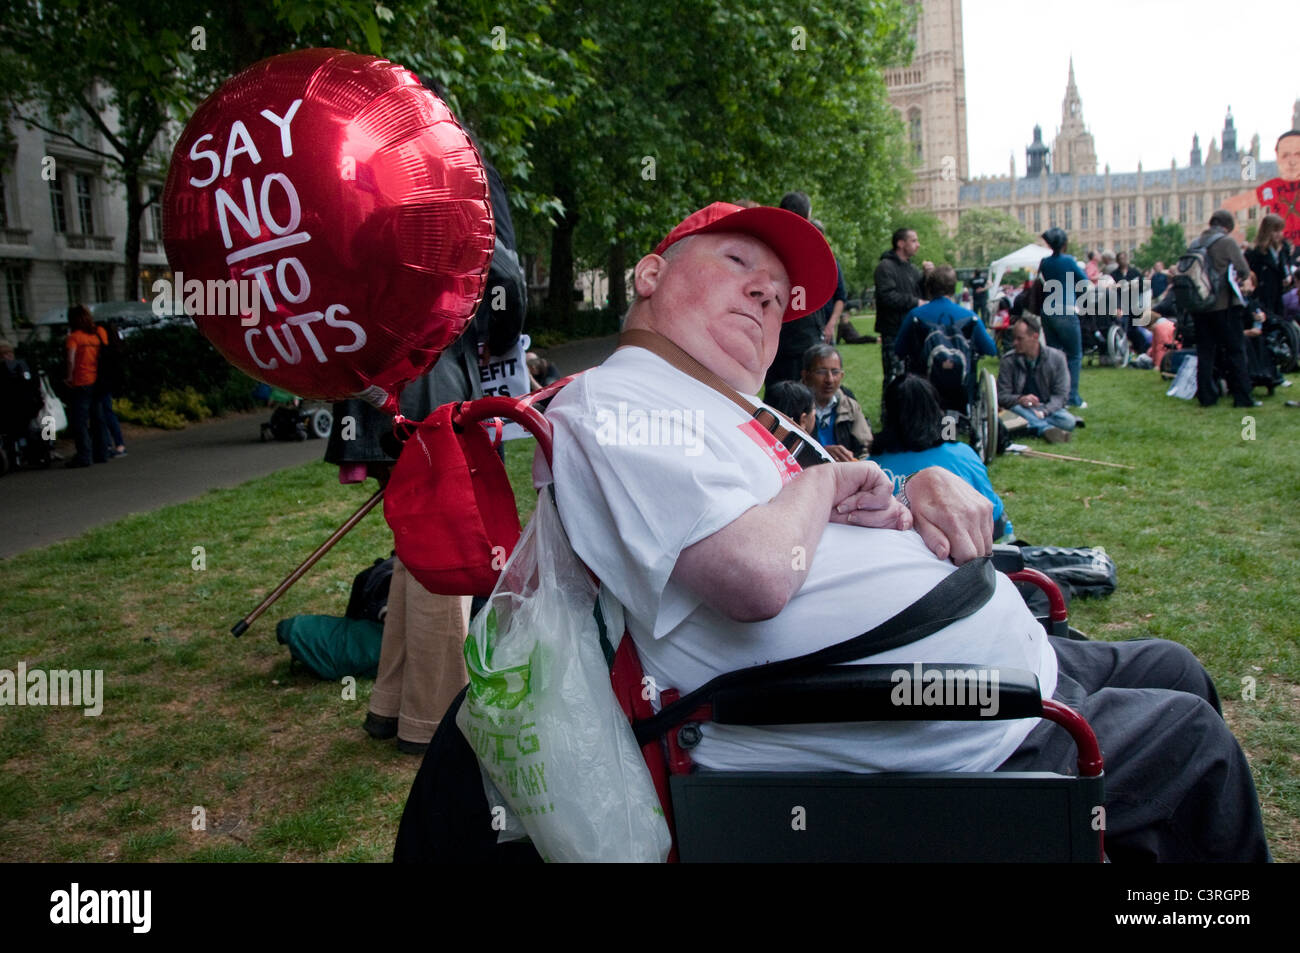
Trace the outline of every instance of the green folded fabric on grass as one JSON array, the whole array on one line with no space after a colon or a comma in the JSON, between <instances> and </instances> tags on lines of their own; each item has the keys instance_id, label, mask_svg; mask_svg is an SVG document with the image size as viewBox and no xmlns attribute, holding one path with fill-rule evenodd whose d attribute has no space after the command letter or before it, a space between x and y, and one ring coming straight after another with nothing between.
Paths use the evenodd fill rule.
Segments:
<instances>
[{"instance_id":1,"label":"green folded fabric on grass","mask_svg":"<svg viewBox=\"0 0 1300 953\"><path fill-rule=\"evenodd\" d=\"M381 647L383 624L373 621L321 615L298 615L281 620L276 627L277 641L288 646L292 657L320 679L335 681L349 675L371 677L376 675Z\"/></svg>"}]
</instances>

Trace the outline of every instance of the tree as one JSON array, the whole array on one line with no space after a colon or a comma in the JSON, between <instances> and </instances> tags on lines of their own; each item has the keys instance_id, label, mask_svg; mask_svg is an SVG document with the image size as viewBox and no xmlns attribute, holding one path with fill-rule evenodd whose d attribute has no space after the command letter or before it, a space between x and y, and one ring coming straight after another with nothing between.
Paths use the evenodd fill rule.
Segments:
<instances>
[{"instance_id":1,"label":"tree","mask_svg":"<svg viewBox=\"0 0 1300 953\"><path fill-rule=\"evenodd\" d=\"M1133 256L1133 264L1142 271L1150 268L1159 260L1170 266L1179 259L1187 248L1183 228L1178 222L1167 222L1162 218L1157 218L1153 224L1150 238L1137 249Z\"/></svg>"},{"instance_id":2,"label":"tree","mask_svg":"<svg viewBox=\"0 0 1300 953\"><path fill-rule=\"evenodd\" d=\"M1016 219L998 209L972 209L961 214L954 242L957 265L963 268L985 268L993 261L1034 241L1034 236Z\"/></svg>"},{"instance_id":3,"label":"tree","mask_svg":"<svg viewBox=\"0 0 1300 953\"><path fill-rule=\"evenodd\" d=\"M126 191L127 233L124 239L124 298L135 299L139 293L140 218L154 200L142 195L142 177L163 176L165 162L155 149L160 134L174 120L181 120L228 76L264 55L312 44L362 47L379 53L378 12L386 9L358 0L327 3L304 0L275 0L267 5L232 1L214 11L196 0L158 0L145 5L127 0L53 0L12 3L0 24L0 119L14 118L106 161Z\"/></svg>"},{"instance_id":4,"label":"tree","mask_svg":"<svg viewBox=\"0 0 1300 953\"><path fill-rule=\"evenodd\" d=\"M788 188L803 188L813 199L847 275L882 237L909 177L903 157L901 126L887 100L882 69L906 53L908 13L902 2L861 0L842 6L813 2L747 0L725 7L703 0L690 0L666 18L659 9L629 0L614 0L594 8L557 12L543 35L555 48L590 50L594 81L574 105L541 131L535 145L536 185L556 196L564 206L550 233L551 290L546 321L561 329L571 321L573 276L578 264L609 268L615 302L624 265L652 246L685 212L713 201L746 198L773 205Z\"/></svg>"}]
</instances>

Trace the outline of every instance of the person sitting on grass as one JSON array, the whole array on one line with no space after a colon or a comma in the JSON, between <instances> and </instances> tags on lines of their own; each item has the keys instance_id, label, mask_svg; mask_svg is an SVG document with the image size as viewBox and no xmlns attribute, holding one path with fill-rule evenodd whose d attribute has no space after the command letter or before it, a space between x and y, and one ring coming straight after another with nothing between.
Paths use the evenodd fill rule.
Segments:
<instances>
[{"instance_id":1,"label":"person sitting on grass","mask_svg":"<svg viewBox=\"0 0 1300 953\"><path fill-rule=\"evenodd\" d=\"M1013 352L1002 357L997 382L999 407L1011 410L1027 422L1031 433L1053 443L1068 442L1075 427L1083 423L1064 408L1069 395L1070 381L1065 353L1045 345L1040 341L1041 322L1037 316L1026 314L1018 318L1013 326Z\"/></svg>"},{"instance_id":2,"label":"person sitting on grass","mask_svg":"<svg viewBox=\"0 0 1300 953\"><path fill-rule=\"evenodd\" d=\"M828 452L835 461L847 462L866 457L872 438L872 431L862 408L853 396L842 388L843 373L841 355L832 345L822 344L809 348L803 355L803 382L813 393L815 400L815 430L808 431Z\"/></svg>"},{"instance_id":3,"label":"person sitting on grass","mask_svg":"<svg viewBox=\"0 0 1300 953\"><path fill-rule=\"evenodd\" d=\"M956 441L956 417L944 412L936 389L928 380L918 375L910 374L892 381L887 390L885 419L882 431L875 436L871 446L871 462L876 463L893 482L897 492L911 475L930 466L939 466L964 480L993 504L993 537L995 541L1012 532L1011 525L1005 518L1003 502L994 490L986 466L970 446Z\"/></svg>"}]
</instances>

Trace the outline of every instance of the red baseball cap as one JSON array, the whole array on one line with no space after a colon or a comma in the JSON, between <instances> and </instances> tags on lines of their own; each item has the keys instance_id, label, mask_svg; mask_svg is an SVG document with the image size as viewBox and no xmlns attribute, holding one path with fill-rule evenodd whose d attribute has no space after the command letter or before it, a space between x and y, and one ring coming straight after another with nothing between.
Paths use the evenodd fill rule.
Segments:
<instances>
[{"instance_id":1,"label":"red baseball cap","mask_svg":"<svg viewBox=\"0 0 1300 953\"><path fill-rule=\"evenodd\" d=\"M686 217L655 247L654 254L660 255L673 244L691 235L721 232L735 232L753 236L768 245L785 266L792 287L791 299L782 320L788 322L819 310L834 294L838 281L838 268L834 257L820 231L807 220L796 214L776 207L759 206L748 208L722 202L716 202ZM803 305L800 309L793 306L801 300Z\"/></svg>"}]
</instances>

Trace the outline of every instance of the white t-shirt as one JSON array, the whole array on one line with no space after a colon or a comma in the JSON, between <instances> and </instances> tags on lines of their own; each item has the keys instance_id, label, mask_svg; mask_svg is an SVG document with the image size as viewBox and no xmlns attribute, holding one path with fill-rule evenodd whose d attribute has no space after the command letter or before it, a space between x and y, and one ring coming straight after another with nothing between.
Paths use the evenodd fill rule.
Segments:
<instances>
[{"instance_id":1,"label":"white t-shirt","mask_svg":"<svg viewBox=\"0 0 1300 953\"><path fill-rule=\"evenodd\" d=\"M720 673L807 653L863 633L914 602L956 568L932 555L917 533L829 524L807 562L808 578L776 618L747 624L726 618L669 578L682 550L722 529L754 506L768 502L801 471L789 454L735 404L642 348L624 348L562 390L546 412L554 430L554 471L557 507L576 552L625 607L627 623L646 672L659 687L689 692ZM767 727L707 725L692 760L705 767L727 770L992 770L1014 751L1038 721L1032 720L976 722L895 722ZM864 659L871 663L942 662L1025 669L1037 673L1044 698L1056 690L1057 660L1045 634L1009 580L1000 575L994 595L978 612L921 641Z\"/></svg>"}]
</instances>

